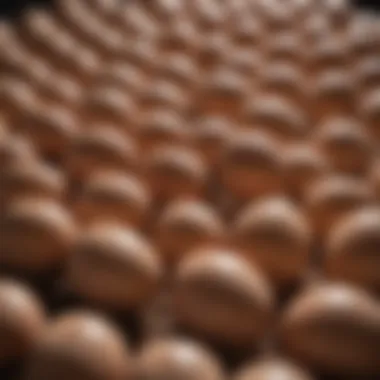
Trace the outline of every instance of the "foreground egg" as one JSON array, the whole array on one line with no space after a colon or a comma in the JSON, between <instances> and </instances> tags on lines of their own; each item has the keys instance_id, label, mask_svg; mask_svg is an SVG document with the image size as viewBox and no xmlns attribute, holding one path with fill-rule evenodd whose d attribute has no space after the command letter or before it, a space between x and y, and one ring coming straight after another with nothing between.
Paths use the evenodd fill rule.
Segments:
<instances>
[{"instance_id":1,"label":"foreground egg","mask_svg":"<svg viewBox=\"0 0 380 380\"><path fill-rule=\"evenodd\" d=\"M44 272L59 265L66 259L75 235L74 223L68 211L55 201L31 198L22 198L16 200L7 206L7 209L1 219L2 243L2 252L0 260L6 266L16 270L34 273Z\"/></svg>"},{"instance_id":2,"label":"foreground egg","mask_svg":"<svg viewBox=\"0 0 380 380\"><path fill-rule=\"evenodd\" d=\"M149 190L145 184L135 176L120 171L108 171L94 172L84 184L75 206L77 215L81 220L91 223L95 221L106 220L112 220L139 226L144 222L150 205L150 194Z\"/></svg>"},{"instance_id":3,"label":"foreground egg","mask_svg":"<svg viewBox=\"0 0 380 380\"><path fill-rule=\"evenodd\" d=\"M122 333L107 320L99 315L86 312L76 311L59 316L48 326L38 341L25 373L25 379L32 380L49 380L53 379L60 380L123 380L129 378L130 365L130 358Z\"/></svg>"},{"instance_id":4,"label":"foreground egg","mask_svg":"<svg viewBox=\"0 0 380 380\"><path fill-rule=\"evenodd\" d=\"M32 197L56 199L61 199L65 190L65 180L63 176L60 172L41 162L35 161L27 161L22 163L16 163L0 171L0 181L1 185L0 192L0 202L6 204L17 198L24 197Z\"/></svg>"},{"instance_id":5,"label":"foreground egg","mask_svg":"<svg viewBox=\"0 0 380 380\"><path fill-rule=\"evenodd\" d=\"M199 195L202 191L204 187L207 175L207 168L202 159L196 152L191 149L178 146L164 146L166 147L157 148L148 159L146 166L146 177L150 184L153 194L157 199L164 200L169 200L174 198L178 198L182 196L190 196Z\"/></svg>"},{"instance_id":6,"label":"foreground egg","mask_svg":"<svg viewBox=\"0 0 380 380\"><path fill-rule=\"evenodd\" d=\"M217 359L205 348L199 344L189 340L178 338L168 338L154 341L143 346L141 353L137 356L136 375L138 379L151 380L200 380L220 380L224 379L222 368Z\"/></svg>"},{"instance_id":7,"label":"foreground egg","mask_svg":"<svg viewBox=\"0 0 380 380\"><path fill-rule=\"evenodd\" d=\"M287 354L312 368L328 374L351 376L358 375L362 378L369 374L376 375L380 373L380 365L378 360L380 349L380 305L376 300L362 290L342 284L326 284L314 285L295 298L286 309L281 322L280 331L281 340Z\"/></svg>"},{"instance_id":8,"label":"foreground egg","mask_svg":"<svg viewBox=\"0 0 380 380\"><path fill-rule=\"evenodd\" d=\"M271 289L265 278L257 268L241 258L236 251L220 248L210 248L206 247L190 254L181 262L177 270L174 289L175 315L180 324L212 341L232 347L239 347L252 348L259 344L266 336L271 324L273 304L273 297Z\"/></svg>"},{"instance_id":9,"label":"foreground egg","mask_svg":"<svg viewBox=\"0 0 380 380\"><path fill-rule=\"evenodd\" d=\"M276 285L293 285L299 282L307 271L311 254L312 232L306 217L299 208L285 198L271 198L249 204L238 216L232 228L232 239L250 261L256 262Z\"/></svg>"},{"instance_id":10,"label":"foreground egg","mask_svg":"<svg viewBox=\"0 0 380 380\"><path fill-rule=\"evenodd\" d=\"M328 175L313 183L308 189L305 196L305 206L310 219L313 224L317 235L321 237L325 237L330 228L342 218L351 212L359 209L372 203L374 199L373 189L364 181L350 177L335 175Z\"/></svg>"},{"instance_id":11,"label":"foreground egg","mask_svg":"<svg viewBox=\"0 0 380 380\"><path fill-rule=\"evenodd\" d=\"M29 288L17 282L0 277L0 307L1 311L0 326L0 367L16 359L23 359L32 352L35 343L44 329L45 321L45 313L41 302Z\"/></svg>"},{"instance_id":12,"label":"foreground egg","mask_svg":"<svg viewBox=\"0 0 380 380\"><path fill-rule=\"evenodd\" d=\"M162 273L162 269L158 254L146 239L134 230L116 224L102 223L93 226L81 236L73 248L67 271L67 282L70 290L90 304L94 304L112 310L124 312L142 306L154 296L157 290Z\"/></svg>"},{"instance_id":13,"label":"foreground egg","mask_svg":"<svg viewBox=\"0 0 380 380\"><path fill-rule=\"evenodd\" d=\"M89 130L77 136L68 151L67 164L67 168L70 176L77 180L82 181L92 173L99 170L115 170L128 171L136 169L137 157L137 147L134 140L128 137L122 132L106 125L95 125L92 130Z\"/></svg>"},{"instance_id":14,"label":"foreground egg","mask_svg":"<svg viewBox=\"0 0 380 380\"><path fill-rule=\"evenodd\" d=\"M290 361L274 358L276 359L265 359L251 363L240 369L233 379L237 380L310 380L314 379L309 373L294 363Z\"/></svg>"},{"instance_id":15,"label":"foreground egg","mask_svg":"<svg viewBox=\"0 0 380 380\"><path fill-rule=\"evenodd\" d=\"M380 292L380 275L379 271L380 259L380 208L365 208L350 214L339 222L330 232L327 242L327 255L325 261L325 269L328 275L332 278L353 283L369 290Z\"/></svg>"},{"instance_id":16,"label":"foreground egg","mask_svg":"<svg viewBox=\"0 0 380 380\"><path fill-rule=\"evenodd\" d=\"M328 160L331 166L335 171L348 174L365 174L368 168L373 155L374 151L371 139L367 132L360 123L353 119L342 117L329 119L325 122L318 129L314 135L314 142Z\"/></svg>"},{"instance_id":17,"label":"foreground egg","mask_svg":"<svg viewBox=\"0 0 380 380\"><path fill-rule=\"evenodd\" d=\"M326 174L330 170L329 165L327 160L321 152L309 144L293 144L286 149L284 155L284 163L285 183L287 188L288 194L297 198L298 199L303 199L307 190L314 181L316 181Z\"/></svg>"},{"instance_id":18,"label":"foreground egg","mask_svg":"<svg viewBox=\"0 0 380 380\"><path fill-rule=\"evenodd\" d=\"M188 144L191 136L188 126L184 118L183 118L173 110L163 109L159 109L152 111L143 116L137 132L141 148L144 154L149 154L157 148L167 145L182 145L184 146Z\"/></svg>"},{"instance_id":19,"label":"foreground egg","mask_svg":"<svg viewBox=\"0 0 380 380\"><path fill-rule=\"evenodd\" d=\"M161 250L162 255L170 262L176 262L186 255L196 247L208 244L217 243L222 237L224 228L223 223L218 214L207 204L197 200L179 200L169 204L160 217L156 229L156 239Z\"/></svg>"},{"instance_id":20,"label":"foreground egg","mask_svg":"<svg viewBox=\"0 0 380 380\"><path fill-rule=\"evenodd\" d=\"M223 158L224 167L222 167L223 175L223 181L226 188L233 196L239 199L248 199L276 193L280 191L282 186L283 164L282 152L276 140L271 135L255 131L237 131L235 136L230 140Z\"/></svg>"}]
</instances>

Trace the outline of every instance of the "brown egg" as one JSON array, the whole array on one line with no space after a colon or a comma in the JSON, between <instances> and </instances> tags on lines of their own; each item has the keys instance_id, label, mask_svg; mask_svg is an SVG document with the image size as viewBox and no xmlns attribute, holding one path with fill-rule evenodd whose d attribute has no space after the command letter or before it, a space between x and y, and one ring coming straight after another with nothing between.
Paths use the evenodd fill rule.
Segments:
<instances>
[{"instance_id":1,"label":"brown egg","mask_svg":"<svg viewBox=\"0 0 380 380\"><path fill-rule=\"evenodd\" d=\"M337 117L346 116L350 117L356 114L355 98L356 84L352 74L348 72L340 70L328 70L323 72L318 76L312 89L312 99L313 103L312 114L314 118L318 123L326 119Z\"/></svg>"},{"instance_id":2,"label":"brown egg","mask_svg":"<svg viewBox=\"0 0 380 380\"><path fill-rule=\"evenodd\" d=\"M117 170L128 171L137 169L137 160L138 150L134 140L128 137L120 131L104 124L92 126L95 128L78 135L68 152L67 163L67 168L70 176L77 180L81 181L95 171L100 170L114 169Z\"/></svg>"},{"instance_id":3,"label":"brown egg","mask_svg":"<svg viewBox=\"0 0 380 380\"><path fill-rule=\"evenodd\" d=\"M203 155L204 159L210 166L214 168L221 165L222 158L225 151L232 136L232 126L226 119L214 117L207 117L199 121L194 132L195 144L201 155Z\"/></svg>"},{"instance_id":4,"label":"brown egg","mask_svg":"<svg viewBox=\"0 0 380 380\"><path fill-rule=\"evenodd\" d=\"M308 84L300 69L297 66L281 62L275 62L271 64L264 65L260 73L260 88L264 93L268 93L282 97L298 105L299 106L308 105L308 96L309 98Z\"/></svg>"},{"instance_id":5,"label":"brown egg","mask_svg":"<svg viewBox=\"0 0 380 380\"><path fill-rule=\"evenodd\" d=\"M325 71L333 70L341 70L347 68L349 61L349 48L348 44L344 40L337 38L323 38L315 47L311 52L310 57L310 62L311 69L313 74L319 75Z\"/></svg>"},{"instance_id":6,"label":"brown egg","mask_svg":"<svg viewBox=\"0 0 380 380\"><path fill-rule=\"evenodd\" d=\"M356 69L357 70L358 82L359 90L363 93L370 92L380 88L380 57L371 57L366 59L359 62Z\"/></svg>"},{"instance_id":7,"label":"brown egg","mask_svg":"<svg viewBox=\"0 0 380 380\"><path fill-rule=\"evenodd\" d=\"M302 109L285 97L274 95L262 94L253 100L249 100L245 106L244 117L245 124L252 129L260 129L265 133L269 133L275 137L285 141L303 138L308 131L307 119Z\"/></svg>"},{"instance_id":8,"label":"brown egg","mask_svg":"<svg viewBox=\"0 0 380 380\"><path fill-rule=\"evenodd\" d=\"M9 204L12 200L24 197L34 197L46 199L61 199L65 190L65 179L62 173L43 163L33 160L34 161L17 162L0 170L0 181L1 185L0 190L0 204Z\"/></svg>"},{"instance_id":9,"label":"brown egg","mask_svg":"<svg viewBox=\"0 0 380 380\"><path fill-rule=\"evenodd\" d=\"M76 204L76 212L81 220L91 223L95 221L113 220L122 223L128 223L139 226L144 222L150 205L150 194L149 190L142 181L133 175L127 174L123 172L113 171L100 171L92 174L84 184Z\"/></svg>"},{"instance_id":10,"label":"brown egg","mask_svg":"<svg viewBox=\"0 0 380 380\"><path fill-rule=\"evenodd\" d=\"M351 18L351 14L352 10L350 2L346 0L324 0L324 9L326 14L329 18L331 20L331 24L335 30L341 30L344 34Z\"/></svg>"},{"instance_id":11,"label":"brown egg","mask_svg":"<svg viewBox=\"0 0 380 380\"><path fill-rule=\"evenodd\" d=\"M317 234L323 237L329 231L332 226L349 213L369 204L374 200L374 196L372 188L364 181L349 177L337 175L327 175L312 184L308 189L305 196L305 206Z\"/></svg>"},{"instance_id":12,"label":"brown egg","mask_svg":"<svg viewBox=\"0 0 380 380\"><path fill-rule=\"evenodd\" d=\"M176 274L174 291L175 313L178 322L191 330L201 334L211 340L225 345L237 347L254 347L265 339L271 324L273 304L273 296L269 285L258 269L240 257L238 252L224 248L201 248L184 259L180 264Z\"/></svg>"},{"instance_id":13,"label":"brown egg","mask_svg":"<svg viewBox=\"0 0 380 380\"><path fill-rule=\"evenodd\" d=\"M232 32L232 37L234 42L237 46L249 49L260 46L262 42L264 31L264 26L259 19L252 19L249 15L248 17L243 18L236 23Z\"/></svg>"},{"instance_id":14,"label":"brown egg","mask_svg":"<svg viewBox=\"0 0 380 380\"><path fill-rule=\"evenodd\" d=\"M262 54L257 51L241 48L235 48L227 58L226 56L227 61L225 64L231 71L235 71L244 77L248 81L250 85L248 86L249 90L254 90L258 75L263 64L263 59Z\"/></svg>"},{"instance_id":15,"label":"brown egg","mask_svg":"<svg viewBox=\"0 0 380 380\"><path fill-rule=\"evenodd\" d=\"M62 160L66 154L67 150L75 139L79 132L79 126L75 114L68 109L60 106L42 105L38 108L37 108L29 120L23 127L23 131L35 145L41 154L46 157Z\"/></svg>"},{"instance_id":16,"label":"brown egg","mask_svg":"<svg viewBox=\"0 0 380 380\"><path fill-rule=\"evenodd\" d=\"M22 284L5 278L0 278L0 307L1 311L0 326L0 367L16 359L23 359L32 352L36 341L42 332L45 324L45 314L44 309L40 301L30 289Z\"/></svg>"},{"instance_id":17,"label":"brown egg","mask_svg":"<svg viewBox=\"0 0 380 380\"><path fill-rule=\"evenodd\" d=\"M348 36L350 45L351 53L353 57L359 64L359 66L362 61L366 62L368 60L372 61L372 58L376 49L376 37L374 28L372 28L372 23L374 24L378 22L377 17L373 20L360 20L360 17L358 17L357 23L352 25L348 32ZM369 17L374 16L372 15L368 15Z\"/></svg>"},{"instance_id":18,"label":"brown egg","mask_svg":"<svg viewBox=\"0 0 380 380\"><path fill-rule=\"evenodd\" d=\"M185 9L185 5L182 1L174 0L158 0L151 3L152 4L147 4L147 8L151 10L154 15L159 21L159 22L163 24L173 22L175 18L179 18L182 16Z\"/></svg>"},{"instance_id":19,"label":"brown egg","mask_svg":"<svg viewBox=\"0 0 380 380\"><path fill-rule=\"evenodd\" d=\"M172 82L178 85L186 91L191 91L196 89L200 78L200 74L197 67L194 63L190 57L184 54L172 54L165 58L159 63L156 71L156 75L163 80L166 81Z\"/></svg>"},{"instance_id":20,"label":"brown egg","mask_svg":"<svg viewBox=\"0 0 380 380\"><path fill-rule=\"evenodd\" d=\"M37 158L37 153L34 146L30 141L24 137L9 133L4 139L0 139L0 170L3 170L7 168L12 165L19 163L34 162Z\"/></svg>"},{"instance_id":21,"label":"brown egg","mask_svg":"<svg viewBox=\"0 0 380 380\"><path fill-rule=\"evenodd\" d=\"M313 286L295 298L284 313L280 329L281 339L285 349L288 354L312 368L337 375L343 375L347 376L358 375L362 379L368 374L378 374L380 369L378 358L380 350L380 307L378 302L362 290L342 284L327 284Z\"/></svg>"},{"instance_id":22,"label":"brown egg","mask_svg":"<svg viewBox=\"0 0 380 380\"><path fill-rule=\"evenodd\" d=\"M269 40L266 49L266 53L267 61L270 62L280 61L292 64L302 65L304 58L304 48L300 36L293 32L289 33L284 33L280 32L282 33L273 34Z\"/></svg>"},{"instance_id":23,"label":"brown egg","mask_svg":"<svg viewBox=\"0 0 380 380\"><path fill-rule=\"evenodd\" d=\"M313 380L313 378L307 371L290 361L283 359L273 358L275 359L265 359L253 362L247 365L238 371L233 380L275 380L278 378L282 380Z\"/></svg>"},{"instance_id":24,"label":"brown egg","mask_svg":"<svg viewBox=\"0 0 380 380\"><path fill-rule=\"evenodd\" d=\"M143 152L148 155L156 149L168 145L184 146L188 145L191 139L191 131L184 118L183 118L173 110L161 109L157 109L143 115L141 122L138 128L138 134L140 146Z\"/></svg>"},{"instance_id":25,"label":"brown egg","mask_svg":"<svg viewBox=\"0 0 380 380\"><path fill-rule=\"evenodd\" d=\"M275 194L281 190L283 183L283 154L277 142L271 135L257 131L237 131L230 141L223 158L223 162L222 173L224 186L226 186L226 190L238 199L249 199L266 195Z\"/></svg>"},{"instance_id":26,"label":"brown egg","mask_svg":"<svg viewBox=\"0 0 380 380\"><path fill-rule=\"evenodd\" d=\"M285 198L269 198L249 205L238 215L232 227L232 239L234 243L246 256L251 261L257 263L275 284L282 287L296 284L301 280L308 269L311 254L312 232L308 219L300 209Z\"/></svg>"},{"instance_id":27,"label":"brown egg","mask_svg":"<svg viewBox=\"0 0 380 380\"><path fill-rule=\"evenodd\" d=\"M330 231L327 243L327 255L325 265L326 272L331 278L353 283L357 285L376 292L380 292L380 274L378 270L380 259L380 208L366 208L352 213L342 220Z\"/></svg>"},{"instance_id":28,"label":"brown egg","mask_svg":"<svg viewBox=\"0 0 380 380\"><path fill-rule=\"evenodd\" d=\"M101 223L93 226L87 231L85 231L74 246L67 270L67 282L71 291L82 298L87 302L117 311L126 311L143 306L156 294L163 270L159 257L155 250L145 238L136 231L117 224Z\"/></svg>"},{"instance_id":29,"label":"brown egg","mask_svg":"<svg viewBox=\"0 0 380 380\"><path fill-rule=\"evenodd\" d=\"M156 198L160 200L168 200L185 196L191 196L200 194L204 187L207 175L207 168L202 159L196 152L188 148L177 146L166 146L161 148L157 148L148 159L146 166L146 175L151 187L153 193Z\"/></svg>"},{"instance_id":30,"label":"brown egg","mask_svg":"<svg viewBox=\"0 0 380 380\"><path fill-rule=\"evenodd\" d=\"M131 132L134 131L135 127L137 108L132 97L127 94L123 89L109 86L97 86L90 91L85 102L84 118L89 125L94 122L99 123L108 123L113 124L121 131Z\"/></svg>"},{"instance_id":31,"label":"brown egg","mask_svg":"<svg viewBox=\"0 0 380 380\"><path fill-rule=\"evenodd\" d=\"M120 331L110 322L102 316L82 311L74 311L60 316L49 325L38 341L29 364L26 369L25 378L32 380L46 380L51 379L62 380L66 379L79 380L122 380L128 378L131 365L130 355L124 339Z\"/></svg>"},{"instance_id":32,"label":"brown egg","mask_svg":"<svg viewBox=\"0 0 380 380\"><path fill-rule=\"evenodd\" d=\"M380 90L374 90L369 93L364 95L360 102L360 115L372 137L379 143L380 141Z\"/></svg>"},{"instance_id":33,"label":"brown egg","mask_svg":"<svg viewBox=\"0 0 380 380\"><path fill-rule=\"evenodd\" d=\"M29 272L33 273L38 272L43 272L61 264L67 257L72 243L75 236L75 227L71 216L65 208L55 201L45 199L25 198L21 198L16 200L7 206L6 212L2 215L1 222L1 230L3 235L1 260L5 265L17 270Z\"/></svg>"},{"instance_id":34,"label":"brown egg","mask_svg":"<svg viewBox=\"0 0 380 380\"><path fill-rule=\"evenodd\" d=\"M0 146L5 143L6 140L9 135L9 126L6 121L5 119L6 118L1 115L0 116Z\"/></svg>"},{"instance_id":35,"label":"brown egg","mask_svg":"<svg viewBox=\"0 0 380 380\"><path fill-rule=\"evenodd\" d=\"M309 144L299 144L291 144L284 152L284 164L285 182L288 194L295 197L297 199L303 200L307 190L313 182L319 179L330 171L329 163L324 155L317 149Z\"/></svg>"},{"instance_id":36,"label":"brown egg","mask_svg":"<svg viewBox=\"0 0 380 380\"><path fill-rule=\"evenodd\" d=\"M151 85L144 89L140 95L140 104L142 113L161 108L172 110L186 116L190 109L189 99L186 93L178 86L167 81L158 80L158 81L151 83Z\"/></svg>"},{"instance_id":37,"label":"brown egg","mask_svg":"<svg viewBox=\"0 0 380 380\"><path fill-rule=\"evenodd\" d=\"M373 164L373 166L371 170L371 183L373 184L376 194L377 199L380 200L380 161L378 158Z\"/></svg>"},{"instance_id":38,"label":"brown egg","mask_svg":"<svg viewBox=\"0 0 380 380\"><path fill-rule=\"evenodd\" d=\"M314 135L313 139L315 143L328 160L333 169L339 172L351 174L366 174L374 152L374 148L370 137L364 128L357 120L343 117L327 119L318 129Z\"/></svg>"},{"instance_id":39,"label":"brown egg","mask_svg":"<svg viewBox=\"0 0 380 380\"><path fill-rule=\"evenodd\" d=\"M123 62L120 58L117 60L113 61L104 67L102 69L100 73L96 82L97 86L113 87L117 87L129 94L133 95L139 93L145 84L145 78L143 74L139 68Z\"/></svg>"},{"instance_id":40,"label":"brown egg","mask_svg":"<svg viewBox=\"0 0 380 380\"><path fill-rule=\"evenodd\" d=\"M203 346L195 342L181 338L168 338L154 341L145 345L137 358L136 369L136 374L137 378L147 380L175 380L179 379L186 380L220 380L224 379L223 369L217 359Z\"/></svg>"},{"instance_id":41,"label":"brown egg","mask_svg":"<svg viewBox=\"0 0 380 380\"><path fill-rule=\"evenodd\" d=\"M195 18L197 25L202 32L208 32L220 29L224 29L223 28L225 24L227 15L226 15L224 10L222 6L221 6L215 2L199 2L198 6L196 6L195 11L196 11Z\"/></svg>"},{"instance_id":42,"label":"brown egg","mask_svg":"<svg viewBox=\"0 0 380 380\"><path fill-rule=\"evenodd\" d=\"M198 107L201 115L226 117L232 120L237 120L240 115L243 104L248 94L248 87L244 77L238 73L227 69L221 69L214 71L207 80L198 101Z\"/></svg>"},{"instance_id":43,"label":"brown egg","mask_svg":"<svg viewBox=\"0 0 380 380\"><path fill-rule=\"evenodd\" d=\"M211 71L220 64L226 60L228 55L227 52L231 50L231 42L225 33L220 32L214 32L210 34L207 34L207 38L203 39L199 47L198 57L198 61L201 68L206 71Z\"/></svg>"},{"instance_id":44,"label":"brown egg","mask_svg":"<svg viewBox=\"0 0 380 380\"><path fill-rule=\"evenodd\" d=\"M195 200L179 200L173 202L168 205L159 218L157 224L155 233L157 243L160 248L162 255L171 263L176 263L186 255L197 247L217 243L223 238L224 226L220 217L210 205L201 201Z\"/></svg>"}]
</instances>

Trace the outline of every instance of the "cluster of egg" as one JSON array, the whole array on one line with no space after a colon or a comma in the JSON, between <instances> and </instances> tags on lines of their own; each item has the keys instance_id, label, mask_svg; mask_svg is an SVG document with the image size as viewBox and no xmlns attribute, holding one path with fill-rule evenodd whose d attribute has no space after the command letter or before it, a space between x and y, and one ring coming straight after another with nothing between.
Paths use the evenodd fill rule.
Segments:
<instances>
[{"instance_id":1,"label":"cluster of egg","mask_svg":"<svg viewBox=\"0 0 380 380\"><path fill-rule=\"evenodd\" d=\"M0 23L0 227L1 231L0 328L0 368L23 364L22 378L28 380L67 379L74 380L315 380L327 374L337 378L380 376L380 25L378 16L356 12L346 1L320 0L159 0L130 2L119 0L57 0L53 9L32 9L17 21ZM143 331L135 343L128 342L136 329ZM232 356L245 357L232 365Z\"/></svg>"}]
</instances>

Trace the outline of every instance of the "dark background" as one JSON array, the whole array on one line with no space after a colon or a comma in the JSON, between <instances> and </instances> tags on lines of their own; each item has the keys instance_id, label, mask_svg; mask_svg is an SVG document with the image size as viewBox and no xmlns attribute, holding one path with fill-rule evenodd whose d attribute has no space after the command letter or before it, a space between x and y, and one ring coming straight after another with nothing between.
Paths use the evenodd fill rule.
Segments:
<instances>
[{"instance_id":1,"label":"dark background","mask_svg":"<svg viewBox=\"0 0 380 380\"><path fill-rule=\"evenodd\" d=\"M50 0L0 0L0 16L17 15L26 5L33 3L47 4L53 2ZM380 2L377 0L352 0L352 2L360 8L367 9L371 10L371 9L379 11L380 9Z\"/></svg>"}]
</instances>

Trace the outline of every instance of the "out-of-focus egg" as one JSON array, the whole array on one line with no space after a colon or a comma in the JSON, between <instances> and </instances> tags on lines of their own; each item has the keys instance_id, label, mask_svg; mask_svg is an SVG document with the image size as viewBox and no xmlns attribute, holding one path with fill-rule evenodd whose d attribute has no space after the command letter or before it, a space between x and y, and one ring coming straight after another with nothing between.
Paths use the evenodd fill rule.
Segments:
<instances>
[{"instance_id":1,"label":"out-of-focus egg","mask_svg":"<svg viewBox=\"0 0 380 380\"><path fill-rule=\"evenodd\" d=\"M316 131L313 137L313 141L327 159L332 169L340 173L353 174L365 174L368 170L374 151L375 151L370 137L364 127L357 120L343 117L339 117L326 120Z\"/></svg>"},{"instance_id":2,"label":"out-of-focus egg","mask_svg":"<svg viewBox=\"0 0 380 380\"><path fill-rule=\"evenodd\" d=\"M234 243L250 261L258 264L273 282L280 286L285 286L297 284L307 272L311 253L312 231L307 218L300 209L285 198L269 198L248 205L237 217L232 228L232 239Z\"/></svg>"},{"instance_id":3,"label":"out-of-focus egg","mask_svg":"<svg viewBox=\"0 0 380 380\"><path fill-rule=\"evenodd\" d=\"M332 278L353 283L357 285L380 293L380 274L378 269L380 264L380 208L373 208L371 207L351 213L334 226L330 232L327 242L327 254L325 262L326 273Z\"/></svg>"},{"instance_id":4,"label":"out-of-focus egg","mask_svg":"<svg viewBox=\"0 0 380 380\"><path fill-rule=\"evenodd\" d=\"M150 184L154 196L161 200L168 200L185 196L189 196L200 195L204 187L207 176L207 167L198 153L192 149L178 146L165 146L154 150L148 159L146 165L146 177Z\"/></svg>"},{"instance_id":5,"label":"out-of-focus egg","mask_svg":"<svg viewBox=\"0 0 380 380\"><path fill-rule=\"evenodd\" d=\"M325 234L329 231L332 226L349 213L372 203L374 199L374 194L370 185L364 181L349 177L337 175L327 175L312 184L308 189L305 195L305 206L310 219L313 224L316 233L321 237L325 237Z\"/></svg>"},{"instance_id":6,"label":"out-of-focus egg","mask_svg":"<svg viewBox=\"0 0 380 380\"><path fill-rule=\"evenodd\" d=\"M80 237L75 245L68 265L67 276L67 282L71 291L88 302L113 310L125 312L142 306L156 294L162 273L161 263L158 255L155 250L145 238L136 231L117 224L101 223L93 226Z\"/></svg>"},{"instance_id":7,"label":"out-of-focus egg","mask_svg":"<svg viewBox=\"0 0 380 380\"><path fill-rule=\"evenodd\" d=\"M25 378L32 380L47 380L53 378L59 380L67 379L78 380L122 380L128 378L131 370L131 361L129 352L122 334L113 324L103 317L89 312L75 311L60 316L47 327L37 343L30 361L25 372Z\"/></svg>"},{"instance_id":8,"label":"out-of-focus egg","mask_svg":"<svg viewBox=\"0 0 380 380\"><path fill-rule=\"evenodd\" d=\"M146 185L139 179L136 176L122 172L109 170L92 173L84 184L75 206L76 213L80 220L91 223L95 221L103 221L112 220L133 225L141 226L145 220L150 206L150 192Z\"/></svg>"},{"instance_id":9,"label":"out-of-focus egg","mask_svg":"<svg viewBox=\"0 0 380 380\"><path fill-rule=\"evenodd\" d=\"M24 285L9 279L0 278L0 307L1 311L0 326L0 366L4 365L16 359L23 359L32 352L37 339L44 329L45 321L45 311L40 301L32 291Z\"/></svg>"},{"instance_id":10,"label":"out-of-focus egg","mask_svg":"<svg viewBox=\"0 0 380 380\"><path fill-rule=\"evenodd\" d=\"M68 256L72 244L75 237L75 225L68 211L58 203L52 200L31 198L20 198L8 205L1 219L2 243L2 252L0 261L11 268L16 270L34 273L43 272L47 271L62 263Z\"/></svg>"},{"instance_id":11,"label":"out-of-focus egg","mask_svg":"<svg viewBox=\"0 0 380 380\"><path fill-rule=\"evenodd\" d=\"M313 380L312 376L304 369L293 362L283 359L273 358L275 359L265 359L253 362L244 366L243 368L238 371L233 380L275 380L278 376L282 380Z\"/></svg>"},{"instance_id":12,"label":"out-of-focus egg","mask_svg":"<svg viewBox=\"0 0 380 380\"><path fill-rule=\"evenodd\" d=\"M369 93L364 95L360 102L360 115L365 123L365 125L372 137L376 140L377 144L380 142L380 90L374 90Z\"/></svg>"},{"instance_id":13,"label":"out-of-focus egg","mask_svg":"<svg viewBox=\"0 0 380 380\"><path fill-rule=\"evenodd\" d=\"M156 230L156 239L162 255L171 263L176 263L197 247L209 244L217 243L223 236L224 226L222 221L218 214L209 205L198 200L178 200L168 205L161 215L157 223Z\"/></svg>"},{"instance_id":14,"label":"out-of-focus egg","mask_svg":"<svg viewBox=\"0 0 380 380\"><path fill-rule=\"evenodd\" d=\"M137 167L137 158L138 152L137 145L133 139L128 137L123 133L117 129L101 124L77 136L68 151L67 166L69 176L81 181L95 171L112 169L124 171L134 171Z\"/></svg>"},{"instance_id":15,"label":"out-of-focus egg","mask_svg":"<svg viewBox=\"0 0 380 380\"><path fill-rule=\"evenodd\" d=\"M362 290L343 284L328 283L311 286L294 299L286 309L281 323L280 332L281 340L287 354L312 368L336 375L357 375L364 377L369 374L377 375L380 369L378 358L380 347L380 307L378 302Z\"/></svg>"},{"instance_id":16,"label":"out-of-focus egg","mask_svg":"<svg viewBox=\"0 0 380 380\"><path fill-rule=\"evenodd\" d=\"M172 380L176 379L189 380L197 380L201 379L208 380L221 380L225 377L222 368L216 357L203 346L190 340L178 338L167 338L154 341L143 346L142 350L137 357L136 370L136 377L147 380L158 380L163 379Z\"/></svg>"},{"instance_id":17,"label":"out-of-focus egg","mask_svg":"<svg viewBox=\"0 0 380 380\"><path fill-rule=\"evenodd\" d=\"M271 135L257 131L238 131L230 140L223 158L223 164L222 168L223 180L226 190L238 199L249 199L256 197L278 193L282 189L283 183L283 161L282 152L277 142Z\"/></svg>"},{"instance_id":18,"label":"out-of-focus egg","mask_svg":"<svg viewBox=\"0 0 380 380\"><path fill-rule=\"evenodd\" d=\"M271 289L261 271L240 257L236 251L222 248L202 248L190 254L180 263L176 274L174 291L175 315L179 323L213 341L232 347L254 347L265 339L271 325L273 304L273 297Z\"/></svg>"}]
</instances>

